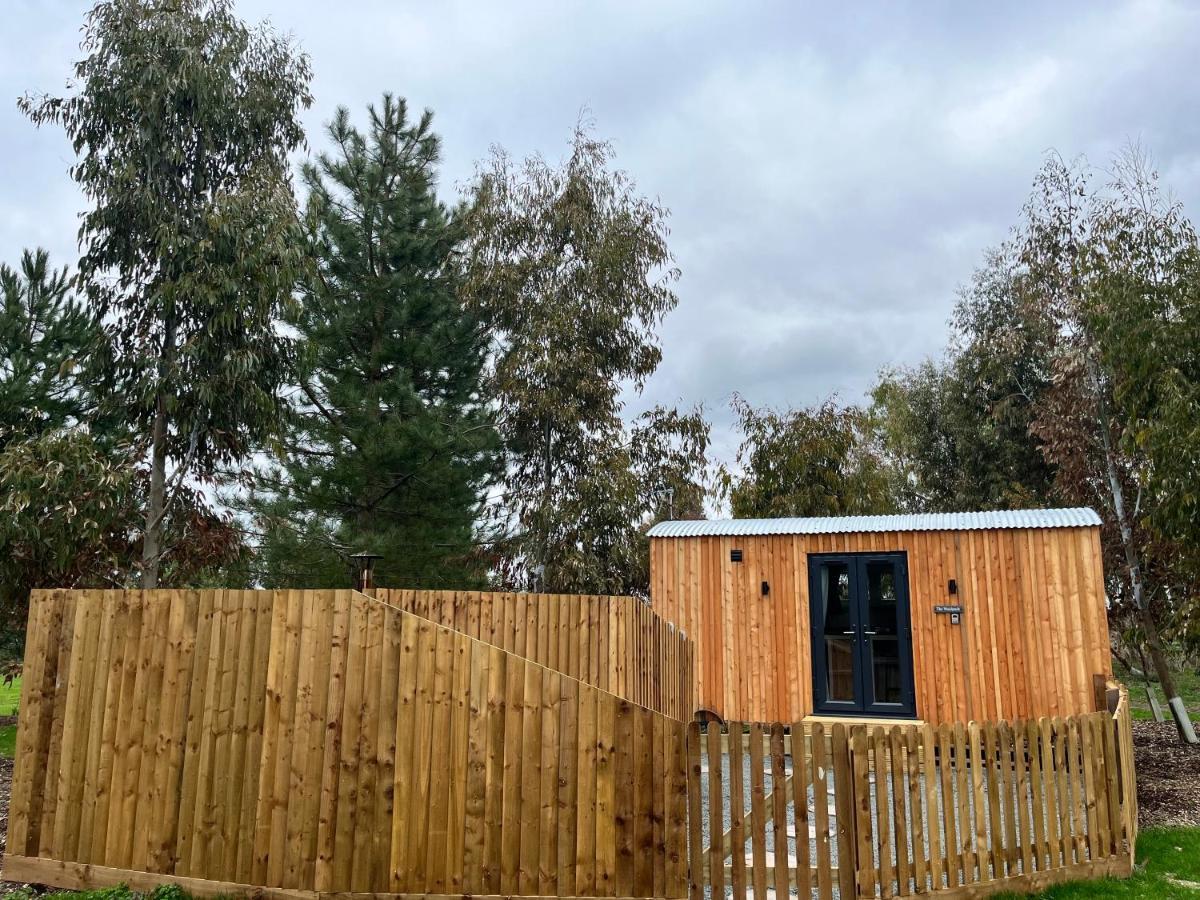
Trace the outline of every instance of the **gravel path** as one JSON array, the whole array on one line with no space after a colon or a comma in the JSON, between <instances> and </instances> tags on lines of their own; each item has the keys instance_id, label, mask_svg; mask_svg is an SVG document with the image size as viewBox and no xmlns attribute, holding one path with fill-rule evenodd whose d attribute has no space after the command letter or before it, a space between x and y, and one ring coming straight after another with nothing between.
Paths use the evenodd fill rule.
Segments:
<instances>
[{"instance_id":1,"label":"gravel path","mask_svg":"<svg viewBox=\"0 0 1200 900\"><path fill-rule=\"evenodd\" d=\"M917 790L922 829L922 845L914 849L914 828L907 828L907 858L913 859L918 852L925 858L931 857L931 827L935 827L943 841L946 829L942 810L958 811L959 797L958 777L949 777L951 795L949 801L943 797L940 765L933 786L939 801L932 812L924 804L925 776L918 776ZM805 796L809 825L807 835L796 835L794 821L793 797L789 797L787 840L788 865L793 868L797 865L799 840L807 840L809 865L817 865L817 837L815 825L815 801L813 788L810 784ZM749 881L753 848L750 826L751 784L749 757L745 755L742 774L746 844L743 852L747 863L747 881ZM831 772L826 772L827 802L830 832L830 854L832 866L838 867L837 813ZM895 783L891 771L884 776L886 821L890 822L897 786L903 799L903 808L907 809L910 785L907 773ZM702 769L701 782L704 823L702 828L705 847L711 844L709 805L709 774L706 764ZM722 757L724 805L721 827L723 833L730 828L730 767L728 754ZM990 846L992 839L991 817L986 799L980 816L984 827L984 846ZM770 868L776 850L773 825L768 822L764 839ZM879 807L877 776L872 771L870 808L876 812ZM969 780L963 801L970 813L975 811L974 788ZM769 797L772 787L768 760L768 773L764 780L768 810L773 804ZM964 842L963 823L954 815L959 846ZM792 774L792 760L789 755L785 761L788 774ZM1032 799L1026 808L1027 820L1032 820ZM880 864L878 847L874 847L874 863ZM894 847L890 856L894 868L897 857ZM725 897L732 897L732 887L726 886ZM938 816L936 823L930 821L931 812ZM768 889L768 898L775 898L775 892ZM839 893L835 884L834 895Z\"/></svg>"}]
</instances>

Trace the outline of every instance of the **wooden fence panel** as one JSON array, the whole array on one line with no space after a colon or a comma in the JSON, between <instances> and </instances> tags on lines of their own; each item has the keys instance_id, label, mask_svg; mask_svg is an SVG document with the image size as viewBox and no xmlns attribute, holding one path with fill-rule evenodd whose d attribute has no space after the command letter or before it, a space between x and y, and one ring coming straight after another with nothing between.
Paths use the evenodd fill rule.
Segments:
<instances>
[{"instance_id":1,"label":"wooden fence panel","mask_svg":"<svg viewBox=\"0 0 1200 900\"><path fill-rule=\"evenodd\" d=\"M5 871L8 877L72 887L172 879L194 892L421 894L511 893L532 896L631 896L682 898L687 894L687 765L686 724L454 629L452 624L491 636L493 622L514 622L508 638L545 657L565 647L532 600L521 611L532 632L502 603L458 605L438 596L411 596L430 619L352 591L219 591L37 592L32 599ZM599 606L580 605L598 617L577 631L579 658L590 660L592 681L600 680L612 644L600 639Z\"/></svg>"},{"instance_id":2,"label":"wooden fence panel","mask_svg":"<svg viewBox=\"0 0 1200 900\"><path fill-rule=\"evenodd\" d=\"M591 596L519 593L406 590L377 588L373 595L386 603L461 632L680 721L690 722L694 713L692 690L693 645L689 637L636 598L625 596Z\"/></svg>"},{"instance_id":3,"label":"wooden fence panel","mask_svg":"<svg viewBox=\"0 0 1200 900\"><path fill-rule=\"evenodd\" d=\"M735 898L794 890L803 898L880 898L925 894L966 898L1007 890L1035 890L1068 879L1130 874L1137 828L1128 692L1114 685L1110 710L1061 719L943 726L836 724L830 731L821 723L795 723L788 729L736 722L690 731L691 897L718 900L731 881ZM728 789L721 781L728 764Z\"/></svg>"}]
</instances>

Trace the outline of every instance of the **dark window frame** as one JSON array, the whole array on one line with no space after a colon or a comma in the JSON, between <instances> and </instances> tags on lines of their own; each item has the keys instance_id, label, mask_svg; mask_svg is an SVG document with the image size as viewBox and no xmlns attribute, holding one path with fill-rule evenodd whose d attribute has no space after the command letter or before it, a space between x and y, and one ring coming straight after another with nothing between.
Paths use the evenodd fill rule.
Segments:
<instances>
[{"instance_id":1,"label":"dark window frame","mask_svg":"<svg viewBox=\"0 0 1200 900\"><path fill-rule=\"evenodd\" d=\"M911 616L911 595L906 551L807 554L809 578L810 649L814 708L815 714L889 718L915 718L917 714ZM874 702L869 661L867 626L863 619L869 612L868 581L865 568L869 562L889 562L893 567L896 588L898 651L901 680L901 701L897 703ZM826 665L824 613L820 606L820 572L823 563L845 563L850 571L851 617L855 631L853 657L855 684L853 701L829 700L825 682Z\"/></svg>"}]
</instances>

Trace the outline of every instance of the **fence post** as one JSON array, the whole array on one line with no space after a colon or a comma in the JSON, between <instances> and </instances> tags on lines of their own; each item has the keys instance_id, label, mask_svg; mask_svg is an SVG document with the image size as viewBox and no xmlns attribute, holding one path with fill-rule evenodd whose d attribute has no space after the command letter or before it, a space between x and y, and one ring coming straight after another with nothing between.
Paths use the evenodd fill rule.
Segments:
<instances>
[{"instance_id":1,"label":"fence post","mask_svg":"<svg viewBox=\"0 0 1200 900\"><path fill-rule=\"evenodd\" d=\"M845 898L854 898L856 889L855 872L857 868L857 832L855 814L855 790L851 750L846 726L842 723L837 723L833 727L832 738L834 770L835 800L837 819L839 894Z\"/></svg>"},{"instance_id":2,"label":"fence post","mask_svg":"<svg viewBox=\"0 0 1200 900\"><path fill-rule=\"evenodd\" d=\"M703 896L702 878L703 858L701 783L702 774L701 753L701 736L699 724L693 720L686 729L688 793L688 843L689 851L687 856L688 888L689 897L693 900L700 900ZM714 727L711 722L708 727Z\"/></svg>"},{"instance_id":3,"label":"fence post","mask_svg":"<svg viewBox=\"0 0 1200 900\"><path fill-rule=\"evenodd\" d=\"M873 898L875 894L875 873L872 846L872 821L870 787L870 761L868 755L867 728L862 725L852 725L850 729L850 757L852 768L852 797L854 806L853 827L855 852L848 862L854 874L856 890L851 896L862 898Z\"/></svg>"}]
</instances>

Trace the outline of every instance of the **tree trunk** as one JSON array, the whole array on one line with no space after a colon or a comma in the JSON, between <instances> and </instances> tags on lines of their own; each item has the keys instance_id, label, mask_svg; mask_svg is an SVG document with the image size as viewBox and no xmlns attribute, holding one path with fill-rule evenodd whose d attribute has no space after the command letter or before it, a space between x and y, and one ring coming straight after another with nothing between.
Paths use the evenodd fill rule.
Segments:
<instances>
[{"instance_id":1,"label":"tree trunk","mask_svg":"<svg viewBox=\"0 0 1200 900\"><path fill-rule=\"evenodd\" d=\"M1100 430L1104 452L1107 478L1114 512L1120 531L1134 602L1143 626L1155 671L1168 703L1182 740L1190 744L1199 743L1190 718L1176 687L1174 678L1167 665L1157 625L1146 600L1139 556L1134 542L1131 524L1126 510L1109 427L1107 405L1096 362L1089 355L1089 367L1097 395L1100 418Z\"/></svg>"},{"instance_id":2,"label":"tree trunk","mask_svg":"<svg viewBox=\"0 0 1200 900\"><path fill-rule=\"evenodd\" d=\"M166 507L167 415L166 404L167 380L174 354L175 322L173 311L169 309L166 313L162 354L159 361L152 440L150 486L147 508L142 557L142 588L148 590L158 588L160 566L163 552L162 541Z\"/></svg>"},{"instance_id":3,"label":"tree trunk","mask_svg":"<svg viewBox=\"0 0 1200 900\"><path fill-rule=\"evenodd\" d=\"M158 587L165 505L166 457L166 425L167 419L164 399L160 391L156 404L156 411L153 429L153 437L150 482L142 556L142 588L149 590Z\"/></svg>"}]
</instances>

